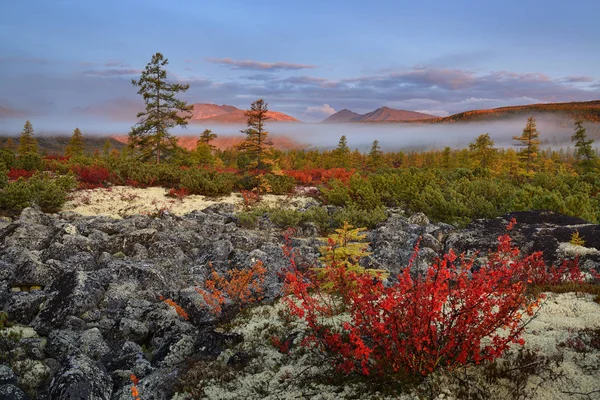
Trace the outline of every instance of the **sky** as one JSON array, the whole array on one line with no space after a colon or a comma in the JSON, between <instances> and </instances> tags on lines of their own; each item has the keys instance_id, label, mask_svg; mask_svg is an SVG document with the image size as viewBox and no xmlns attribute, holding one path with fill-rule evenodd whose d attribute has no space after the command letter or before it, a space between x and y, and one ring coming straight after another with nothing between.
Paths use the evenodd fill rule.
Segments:
<instances>
[{"instance_id":1,"label":"sky","mask_svg":"<svg viewBox=\"0 0 600 400\"><path fill-rule=\"evenodd\" d=\"M0 0L0 106L30 115L79 116L93 114L116 120L133 117L142 100L130 81L137 78L154 53L160 52L169 60L168 78L191 85L182 98L189 102L227 104L245 109L257 98L265 98L271 110L280 111L307 122L316 122L345 107L361 114L385 106L443 116L467 110L522 104L600 99L600 23L600 2L596 0L521 0L517 1L423 0L419 1L353 0L194 0Z\"/></svg>"}]
</instances>

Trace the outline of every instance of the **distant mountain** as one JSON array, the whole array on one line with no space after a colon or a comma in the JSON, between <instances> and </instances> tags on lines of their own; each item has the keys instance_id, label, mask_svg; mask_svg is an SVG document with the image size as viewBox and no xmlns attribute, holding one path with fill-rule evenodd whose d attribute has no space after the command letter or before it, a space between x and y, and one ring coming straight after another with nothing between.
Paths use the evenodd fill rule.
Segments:
<instances>
[{"instance_id":1,"label":"distant mountain","mask_svg":"<svg viewBox=\"0 0 600 400\"><path fill-rule=\"evenodd\" d=\"M591 122L600 123L600 100L595 101L559 103L552 103L502 107L493 109L473 110L455 114L446 117L419 121L425 123L445 123L486 121L501 120L516 117L543 116L551 115L573 119L580 119Z\"/></svg>"},{"instance_id":2,"label":"distant mountain","mask_svg":"<svg viewBox=\"0 0 600 400\"><path fill-rule=\"evenodd\" d=\"M353 119L361 117L361 115L348 109L343 109L329 116L329 117L322 121L324 123L343 123L352 122Z\"/></svg>"},{"instance_id":3,"label":"distant mountain","mask_svg":"<svg viewBox=\"0 0 600 400\"><path fill-rule=\"evenodd\" d=\"M427 114L411 111L394 109L387 107L381 107L371 112L361 115L347 109L342 110L332 115L323 121L321 122L330 123L365 122L405 122L417 120L434 119L438 117Z\"/></svg>"},{"instance_id":4,"label":"distant mountain","mask_svg":"<svg viewBox=\"0 0 600 400\"><path fill-rule=\"evenodd\" d=\"M247 118L244 114L245 110L242 110L230 105L225 105L205 104L195 103L193 108L191 122L206 122L221 123L246 124ZM296 119L283 113L274 111L268 111L267 114L270 122L301 122Z\"/></svg>"}]
</instances>

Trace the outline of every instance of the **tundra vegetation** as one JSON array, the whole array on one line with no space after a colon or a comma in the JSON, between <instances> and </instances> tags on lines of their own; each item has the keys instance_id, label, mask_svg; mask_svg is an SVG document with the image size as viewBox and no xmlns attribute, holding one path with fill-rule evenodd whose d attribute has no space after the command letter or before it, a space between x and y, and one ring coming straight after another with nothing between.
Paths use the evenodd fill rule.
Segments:
<instances>
[{"instance_id":1,"label":"tundra vegetation","mask_svg":"<svg viewBox=\"0 0 600 400\"><path fill-rule=\"evenodd\" d=\"M599 297L598 274L594 269L582 272L576 258L557 265L547 265L541 253L522 254L509 235L516 221L511 221L494 250L482 261L450 250L420 270L412 268L419 255L419 241L413 259L394 275L387 266L373 268L360 263L369 254L362 228L373 228L387 219L390 207L411 214L422 212L434 221L461 227L475 219L496 217L514 211L547 210L600 223L600 178L596 154L581 122L575 122L573 139L577 152L541 148L534 117L529 119L522 135L513 137L521 150L496 148L488 133L479 136L465 149L383 152L376 139L367 154L351 150L344 135L334 150L292 150L285 152L273 148L266 129L267 103L260 99L250 105L245 141L238 148L218 149L211 145L217 134L205 129L193 150L182 149L167 129L187 124L188 105L174 96L189 87L165 82L167 60L158 52L137 81L133 82L148 105L130 135L130 145L120 152L105 145L103 152L86 153L83 134L76 128L64 155L39 155L31 122L26 123L17 145L5 141L0 151L0 212L12 217L33 204L50 213L60 209L70 191L123 185L135 187L166 187L172 197L195 194L218 198L239 190L247 207L234 217L239 226L258 228L265 217L278 229L311 225L325 238L318 264L305 265L291 244L294 236L288 231L283 251L290 263L279 277L282 291L265 303L265 279L270 267L259 260L245 270L213 271L195 289L222 329L238 329L240 321L254 319L256 312L277 313L278 324L264 326L260 335L277 355L270 359L287 357L304 362L307 369L278 374L278 390L304 379L302 373L329 364L326 375L309 372L305 376L351 386L359 383L381 395L428 389L419 396L434 398L444 391L434 385L442 372L452 375L460 390L468 390L468 367L479 366L482 380L510 382L513 399L524 396L525 385L510 374L536 374L548 380L556 378L549 365L553 361L523 350L525 328L536 315L548 291L586 291ZM209 388L217 378L236 383L229 364L222 371L198 362L181 377L180 388L184 396L211 397ZM264 193L287 195L300 190L316 198L316 205L302 210L264 207L259 202ZM563 347L600 350L597 331L591 328L565 340ZM175 298L159 298L185 321L192 316ZM144 398L141 381L134 375L130 376L132 398ZM570 245L583 249L585 242L578 232L572 236ZM255 386L249 397L259 398L267 389ZM469 398L490 398L491 394L482 390ZM7 315L1 314L0 333L7 322ZM514 356L504 364L498 360L509 353ZM0 334L0 345L9 340ZM598 391L581 394L592 397Z\"/></svg>"}]
</instances>

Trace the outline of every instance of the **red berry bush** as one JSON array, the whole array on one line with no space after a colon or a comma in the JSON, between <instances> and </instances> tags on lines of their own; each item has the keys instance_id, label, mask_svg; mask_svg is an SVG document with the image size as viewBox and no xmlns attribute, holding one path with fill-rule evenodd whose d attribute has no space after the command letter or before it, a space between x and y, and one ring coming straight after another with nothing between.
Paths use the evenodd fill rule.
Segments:
<instances>
[{"instance_id":1,"label":"red berry bush","mask_svg":"<svg viewBox=\"0 0 600 400\"><path fill-rule=\"evenodd\" d=\"M291 266L285 278L286 299L292 314L306 321L308 331L301 344L307 346L314 346L325 352L333 359L338 370L347 373L412 376L425 376L442 367L451 369L466 364L475 364L500 357L512 343L523 344L522 332L539 304L540 297L527 296L527 281L532 274L532 266L540 267L541 253L521 258L519 249L512 245L510 236L500 236L497 250L489 256L486 265L476 272L472 269L473 261L451 251L438 260L422 275L412 274L410 265L399 274L396 281L390 284L370 273L361 272L361 268L349 268L347 263L330 262L323 268L298 268L288 247Z\"/></svg>"}]
</instances>

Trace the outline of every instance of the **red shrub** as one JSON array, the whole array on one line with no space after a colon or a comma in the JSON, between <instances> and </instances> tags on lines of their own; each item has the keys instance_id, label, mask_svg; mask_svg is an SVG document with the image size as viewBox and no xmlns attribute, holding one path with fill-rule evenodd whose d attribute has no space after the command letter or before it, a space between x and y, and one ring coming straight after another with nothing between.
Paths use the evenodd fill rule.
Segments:
<instances>
[{"instance_id":1,"label":"red shrub","mask_svg":"<svg viewBox=\"0 0 600 400\"><path fill-rule=\"evenodd\" d=\"M188 190L185 188L175 189L177 188L171 188L167 194L168 197L171 197L176 198L181 200L182 199L190 194Z\"/></svg>"},{"instance_id":2,"label":"red shrub","mask_svg":"<svg viewBox=\"0 0 600 400\"><path fill-rule=\"evenodd\" d=\"M397 276L397 282L388 286L370 274L359 274L342 265L328 265L320 271L318 280L314 268L301 271L291 258L291 267L285 278L286 297L291 313L305 320L308 326L307 335L303 341L303 345L315 345L332 356L338 369L346 373L377 374L394 374L424 376L441 367L452 368L462 365L495 359L503 354L511 343L524 344L521 335L525 325L522 319L524 315L532 315L540 299L531 300L526 297L526 285L521 279L530 264L538 260L537 254L520 260L518 248L512 247L509 236L501 236L497 252L490 258L490 262L476 274L471 269L473 262L450 252L439 259L422 275L411 276L410 265ZM340 323L336 317L341 310L348 314L347 322Z\"/></svg>"},{"instance_id":3,"label":"red shrub","mask_svg":"<svg viewBox=\"0 0 600 400\"><path fill-rule=\"evenodd\" d=\"M298 184L304 185L326 183L333 179L337 179L343 182L348 182L351 176L355 173L355 169L348 170L341 168L336 168L328 169L316 168L318 169L288 170L284 171L284 174L293 178L297 181Z\"/></svg>"},{"instance_id":4,"label":"red shrub","mask_svg":"<svg viewBox=\"0 0 600 400\"><path fill-rule=\"evenodd\" d=\"M84 188L89 189L94 188L103 187L111 181L111 175L110 171L106 168L101 166L95 165L87 166L75 165L71 167L71 171L75 174L77 178L80 183L80 188Z\"/></svg>"},{"instance_id":5,"label":"red shrub","mask_svg":"<svg viewBox=\"0 0 600 400\"><path fill-rule=\"evenodd\" d=\"M23 179L28 179L33 175L35 171L31 171L20 169L15 169L11 168L7 174L9 181L13 181L18 179L21 177L25 178Z\"/></svg>"}]
</instances>

